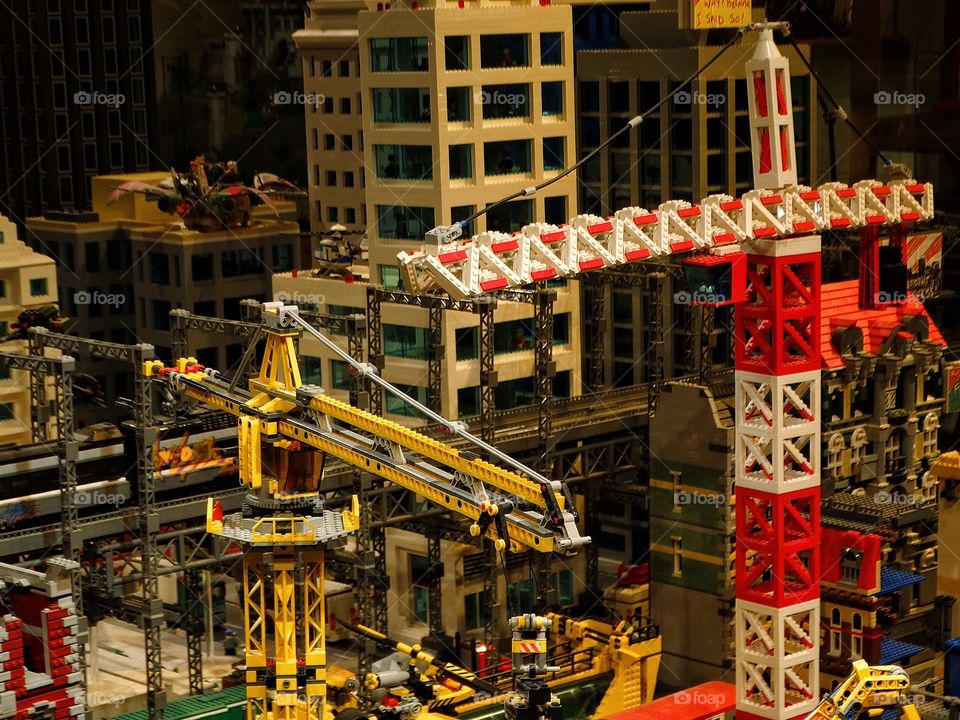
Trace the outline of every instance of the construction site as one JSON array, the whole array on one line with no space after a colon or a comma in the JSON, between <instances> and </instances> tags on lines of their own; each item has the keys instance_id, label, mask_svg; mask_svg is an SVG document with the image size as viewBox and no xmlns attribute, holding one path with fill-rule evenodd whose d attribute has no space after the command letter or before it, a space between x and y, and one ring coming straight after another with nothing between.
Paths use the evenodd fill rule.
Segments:
<instances>
[{"instance_id":1,"label":"construction site","mask_svg":"<svg viewBox=\"0 0 960 720\"><path fill-rule=\"evenodd\" d=\"M139 2L34 7L11 19L43 31L26 41L0 31L0 61L14 69L21 44L84 49L91 45L143 55L99 91L78 68L79 147L115 122L134 135L141 100L129 82L173 79L141 108L184 124L192 69L202 67L207 139L191 145L184 131L145 144L171 152L134 165L60 160L59 203L35 209L28 168L0 221L0 720L495 720L855 720L868 717L953 720L960 714L960 537L955 520L960 479L960 322L956 304L957 185L948 129L935 121L955 111L960 15L937 1L943 38L886 4L870 19L861 10L693 0L589 7L575 2L273 2L154 8ZM251 167L253 146L231 145L244 92L267 69L275 128L302 121L305 180ZM877 89L871 126L860 86L837 65L848 40L879 80L891 71L880 50L912 59L913 92L933 69L941 88L934 115L893 113L898 90ZM89 170L73 203L61 192L76 164ZM198 56L187 27L209 28L218 21Z\"/></svg>"}]
</instances>

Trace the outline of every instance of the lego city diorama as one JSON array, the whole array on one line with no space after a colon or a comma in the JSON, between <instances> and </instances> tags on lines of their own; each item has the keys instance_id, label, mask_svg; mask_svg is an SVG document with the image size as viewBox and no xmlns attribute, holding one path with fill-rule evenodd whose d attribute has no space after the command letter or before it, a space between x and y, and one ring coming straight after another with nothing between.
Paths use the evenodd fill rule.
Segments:
<instances>
[{"instance_id":1,"label":"lego city diorama","mask_svg":"<svg viewBox=\"0 0 960 720\"><path fill-rule=\"evenodd\" d=\"M308 0L0 0L0 720L782 720L956 720L960 715L960 250L960 6L950 0Z\"/></svg>"}]
</instances>

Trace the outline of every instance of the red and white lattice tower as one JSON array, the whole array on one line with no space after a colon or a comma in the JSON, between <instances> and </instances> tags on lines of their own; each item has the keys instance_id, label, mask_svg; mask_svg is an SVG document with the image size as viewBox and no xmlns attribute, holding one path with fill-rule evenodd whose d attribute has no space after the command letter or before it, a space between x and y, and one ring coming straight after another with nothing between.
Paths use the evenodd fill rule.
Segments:
<instances>
[{"instance_id":1,"label":"red and white lattice tower","mask_svg":"<svg viewBox=\"0 0 960 720\"><path fill-rule=\"evenodd\" d=\"M743 244L747 254L747 298L736 306L736 378L736 676L738 718L790 719L807 715L818 703L820 491L820 236L779 238L756 238ZM773 43L770 31L764 31L753 59L747 65L757 186L772 189L795 183L788 66Z\"/></svg>"}]
</instances>

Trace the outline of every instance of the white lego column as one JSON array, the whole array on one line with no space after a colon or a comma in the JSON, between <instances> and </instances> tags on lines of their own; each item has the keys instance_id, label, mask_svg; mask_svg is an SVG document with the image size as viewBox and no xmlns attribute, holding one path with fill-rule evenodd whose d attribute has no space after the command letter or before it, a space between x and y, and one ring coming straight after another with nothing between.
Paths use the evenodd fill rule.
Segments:
<instances>
[{"instance_id":1,"label":"white lego column","mask_svg":"<svg viewBox=\"0 0 960 720\"><path fill-rule=\"evenodd\" d=\"M749 105L749 118L753 151L753 172L755 189L778 189L797 184L796 160L789 63L780 53L774 41L771 29L763 29L753 57L746 63Z\"/></svg>"}]
</instances>

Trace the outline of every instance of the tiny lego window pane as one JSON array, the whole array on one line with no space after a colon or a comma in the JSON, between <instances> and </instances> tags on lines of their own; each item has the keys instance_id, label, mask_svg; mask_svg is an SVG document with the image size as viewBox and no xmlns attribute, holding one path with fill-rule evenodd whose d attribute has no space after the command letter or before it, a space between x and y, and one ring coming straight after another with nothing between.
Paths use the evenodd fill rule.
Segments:
<instances>
[{"instance_id":1,"label":"tiny lego window pane","mask_svg":"<svg viewBox=\"0 0 960 720\"><path fill-rule=\"evenodd\" d=\"M563 56L563 34L559 32L546 32L540 34L540 43L541 65L548 66L561 65Z\"/></svg>"},{"instance_id":2,"label":"tiny lego window pane","mask_svg":"<svg viewBox=\"0 0 960 720\"><path fill-rule=\"evenodd\" d=\"M472 100L470 87L451 87L447 89L447 116L448 122L469 122L471 119L471 114Z\"/></svg>"},{"instance_id":3,"label":"tiny lego window pane","mask_svg":"<svg viewBox=\"0 0 960 720\"><path fill-rule=\"evenodd\" d=\"M470 64L469 49L469 36L448 36L444 38L445 58L445 69L448 71L465 70L469 69Z\"/></svg>"},{"instance_id":4,"label":"tiny lego window pane","mask_svg":"<svg viewBox=\"0 0 960 720\"><path fill-rule=\"evenodd\" d=\"M530 36L526 34L500 34L496 35L483 35L480 40L481 46L481 68L507 67L526 67L530 65L529 50Z\"/></svg>"}]
</instances>

